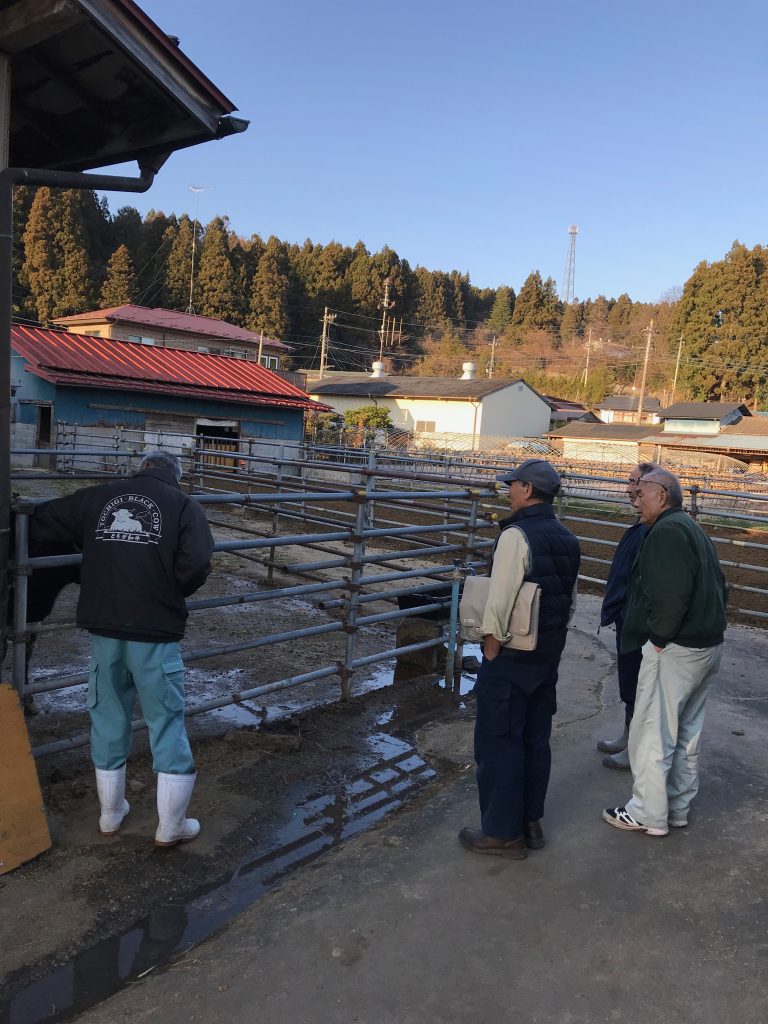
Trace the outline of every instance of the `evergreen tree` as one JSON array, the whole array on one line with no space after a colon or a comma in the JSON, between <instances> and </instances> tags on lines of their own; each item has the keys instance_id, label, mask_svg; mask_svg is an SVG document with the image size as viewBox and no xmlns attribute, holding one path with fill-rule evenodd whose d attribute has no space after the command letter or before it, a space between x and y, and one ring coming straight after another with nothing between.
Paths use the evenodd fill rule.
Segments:
<instances>
[{"instance_id":1,"label":"evergreen tree","mask_svg":"<svg viewBox=\"0 0 768 1024\"><path fill-rule=\"evenodd\" d=\"M230 252L227 218L215 217L206 227L201 249L199 269L195 292L195 307L201 315L231 322L238 303L236 292L236 276Z\"/></svg>"},{"instance_id":2,"label":"evergreen tree","mask_svg":"<svg viewBox=\"0 0 768 1024\"><path fill-rule=\"evenodd\" d=\"M107 275L101 289L100 302L103 308L115 307L133 302L135 292L135 285L133 264L127 246L123 244L116 249L109 261L107 269Z\"/></svg>"},{"instance_id":3,"label":"evergreen tree","mask_svg":"<svg viewBox=\"0 0 768 1024\"><path fill-rule=\"evenodd\" d=\"M83 311L93 307L95 291L93 263L89 253L89 238L86 225L85 204L75 190L54 190L45 187L38 189L31 206L24 235L24 259L23 269L33 296L38 319L46 325L52 318Z\"/></svg>"},{"instance_id":4,"label":"evergreen tree","mask_svg":"<svg viewBox=\"0 0 768 1024\"><path fill-rule=\"evenodd\" d=\"M574 302L565 306L560 326L560 334L561 342L565 344L583 333L583 307L579 302Z\"/></svg>"},{"instance_id":5,"label":"evergreen tree","mask_svg":"<svg viewBox=\"0 0 768 1024\"><path fill-rule=\"evenodd\" d=\"M23 319L33 319L36 313L33 297L31 296L28 275L24 267L24 250L23 237L35 193L32 187L18 186L13 189L13 227L12 290L12 316Z\"/></svg>"},{"instance_id":6,"label":"evergreen tree","mask_svg":"<svg viewBox=\"0 0 768 1024\"><path fill-rule=\"evenodd\" d=\"M166 288L167 272L167 264L177 229L177 221L175 215L167 216L159 211L149 210L142 225L139 244L134 255L129 246L135 269L136 293L136 301L143 305L169 308L169 296Z\"/></svg>"},{"instance_id":7,"label":"evergreen tree","mask_svg":"<svg viewBox=\"0 0 768 1024\"><path fill-rule=\"evenodd\" d=\"M766 303L768 299L768 249L758 246L750 250L736 241L721 262L699 264L686 284L672 320L668 335L669 349L676 350L679 334L683 334L684 346L678 388L694 400L717 400L754 401L764 390L768 379L766 327Z\"/></svg>"},{"instance_id":8,"label":"evergreen tree","mask_svg":"<svg viewBox=\"0 0 768 1024\"><path fill-rule=\"evenodd\" d=\"M554 280L550 277L543 281L538 270L528 276L515 301L511 322L511 326L516 329L518 334L531 329L554 331L559 328L561 313L561 305L558 297Z\"/></svg>"},{"instance_id":9,"label":"evergreen tree","mask_svg":"<svg viewBox=\"0 0 768 1024\"><path fill-rule=\"evenodd\" d=\"M262 331L269 337L281 340L289 331L288 304L289 279L286 271L286 258L281 242L273 235L269 240L261 257L254 275L251 289L250 310L247 326L254 331Z\"/></svg>"},{"instance_id":10,"label":"evergreen tree","mask_svg":"<svg viewBox=\"0 0 768 1024\"><path fill-rule=\"evenodd\" d=\"M190 280L192 272L193 222L186 213L179 218L177 230L167 229L172 235L166 234L170 239L170 246L166 266L165 290L167 297L168 308L175 310L183 310L188 307L190 294ZM200 244L200 230L198 226L194 228L197 235L196 246L199 260ZM195 270L199 269L199 262L196 262Z\"/></svg>"},{"instance_id":11,"label":"evergreen tree","mask_svg":"<svg viewBox=\"0 0 768 1024\"><path fill-rule=\"evenodd\" d=\"M512 289L507 286L500 286L496 291L493 307L486 323L487 330L494 334L503 334L510 325L515 301Z\"/></svg>"},{"instance_id":12,"label":"evergreen tree","mask_svg":"<svg viewBox=\"0 0 768 1024\"><path fill-rule=\"evenodd\" d=\"M430 331L438 330L447 328L450 323L445 283L446 275L431 272L424 267L417 267L414 272L416 284L416 300L415 319Z\"/></svg>"}]
</instances>

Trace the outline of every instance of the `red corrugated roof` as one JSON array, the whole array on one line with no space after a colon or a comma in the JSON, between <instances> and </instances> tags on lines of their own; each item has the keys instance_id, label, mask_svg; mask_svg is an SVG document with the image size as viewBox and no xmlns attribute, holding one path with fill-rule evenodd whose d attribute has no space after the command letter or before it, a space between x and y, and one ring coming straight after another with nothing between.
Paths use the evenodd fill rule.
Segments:
<instances>
[{"instance_id":1,"label":"red corrugated roof","mask_svg":"<svg viewBox=\"0 0 768 1024\"><path fill-rule=\"evenodd\" d=\"M201 336L219 338L232 341L248 341L254 343L260 340L259 332L250 331L219 319L160 308L151 308L133 304L125 304L120 306L101 309L59 318L55 322L66 326L89 324L99 320L107 322L131 324ZM263 343L270 347L291 351L293 347L279 340L263 337Z\"/></svg>"},{"instance_id":2,"label":"red corrugated roof","mask_svg":"<svg viewBox=\"0 0 768 1024\"><path fill-rule=\"evenodd\" d=\"M330 407L311 400L305 392L257 363L221 356L141 345L110 339L14 325L12 329L12 348L27 361L27 370L51 382L83 387L123 389L204 398L255 405L275 405L324 411Z\"/></svg>"}]
</instances>

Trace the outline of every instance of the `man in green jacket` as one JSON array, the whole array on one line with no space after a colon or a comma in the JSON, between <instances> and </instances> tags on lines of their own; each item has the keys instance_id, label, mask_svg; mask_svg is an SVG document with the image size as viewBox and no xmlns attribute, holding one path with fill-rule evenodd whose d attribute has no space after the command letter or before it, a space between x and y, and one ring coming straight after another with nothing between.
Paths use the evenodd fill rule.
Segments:
<instances>
[{"instance_id":1,"label":"man in green jacket","mask_svg":"<svg viewBox=\"0 0 768 1024\"><path fill-rule=\"evenodd\" d=\"M630 573L621 646L623 653L642 648L642 660L628 749L634 781L632 797L625 807L604 809L602 818L615 827L654 836L666 835L670 827L686 827L690 806L698 790L698 752L708 690L719 669L726 622L725 610L727 587L713 543L696 522L683 511L683 491L676 476L661 468L642 477L635 504L648 532Z\"/></svg>"}]
</instances>

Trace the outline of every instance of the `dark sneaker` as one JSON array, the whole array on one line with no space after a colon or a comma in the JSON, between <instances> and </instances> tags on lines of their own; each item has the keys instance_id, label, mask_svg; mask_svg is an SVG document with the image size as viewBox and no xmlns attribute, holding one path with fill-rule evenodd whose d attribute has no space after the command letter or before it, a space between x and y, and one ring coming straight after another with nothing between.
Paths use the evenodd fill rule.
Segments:
<instances>
[{"instance_id":1,"label":"dark sneaker","mask_svg":"<svg viewBox=\"0 0 768 1024\"><path fill-rule=\"evenodd\" d=\"M655 828L644 825L633 818L627 811L625 807L603 809L602 816L603 820L615 827L622 830L643 832L647 835L660 837L668 834L668 828Z\"/></svg>"},{"instance_id":2,"label":"dark sneaker","mask_svg":"<svg viewBox=\"0 0 768 1024\"><path fill-rule=\"evenodd\" d=\"M539 821L524 823L523 832L527 848L537 850L542 848L547 844Z\"/></svg>"}]
</instances>

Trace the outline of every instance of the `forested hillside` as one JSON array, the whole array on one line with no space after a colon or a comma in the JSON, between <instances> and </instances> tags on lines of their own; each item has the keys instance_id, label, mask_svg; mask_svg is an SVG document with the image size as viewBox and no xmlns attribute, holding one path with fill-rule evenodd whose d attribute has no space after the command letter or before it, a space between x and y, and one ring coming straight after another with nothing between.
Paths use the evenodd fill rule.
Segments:
<instances>
[{"instance_id":1,"label":"forested hillside","mask_svg":"<svg viewBox=\"0 0 768 1024\"><path fill-rule=\"evenodd\" d=\"M475 360L480 374L522 375L539 390L594 402L613 390L629 391L639 383L649 324L652 319L648 390L670 398L681 334L683 338L677 397L754 399L766 385L765 361L768 311L764 248L749 250L737 243L722 262L698 266L679 299L674 293L655 304L633 302L626 293L615 299L602 296L563 306L554 281L533 270L517 292L510 286L479 289L466 273L413 267L389 247L371 254L362 241L350 248L333 241L323 245L239 236L224 216L202 227L187 216L152 211L144 217L128 205L113 212L93 192L18 188L15 194L14 314L18 319L45 324L62 315L129 302L180 310L189 306L193 240L195 244L193 307L198 314L218 317L294 344L293 366L317 366L324 308L336 315L329 329L329 365L334 368L365 371L380 352L385 279L389 279L389 307L383 349L388 368L394 372L459 375L463 361Z\"/></svg>"}]
</instances>

